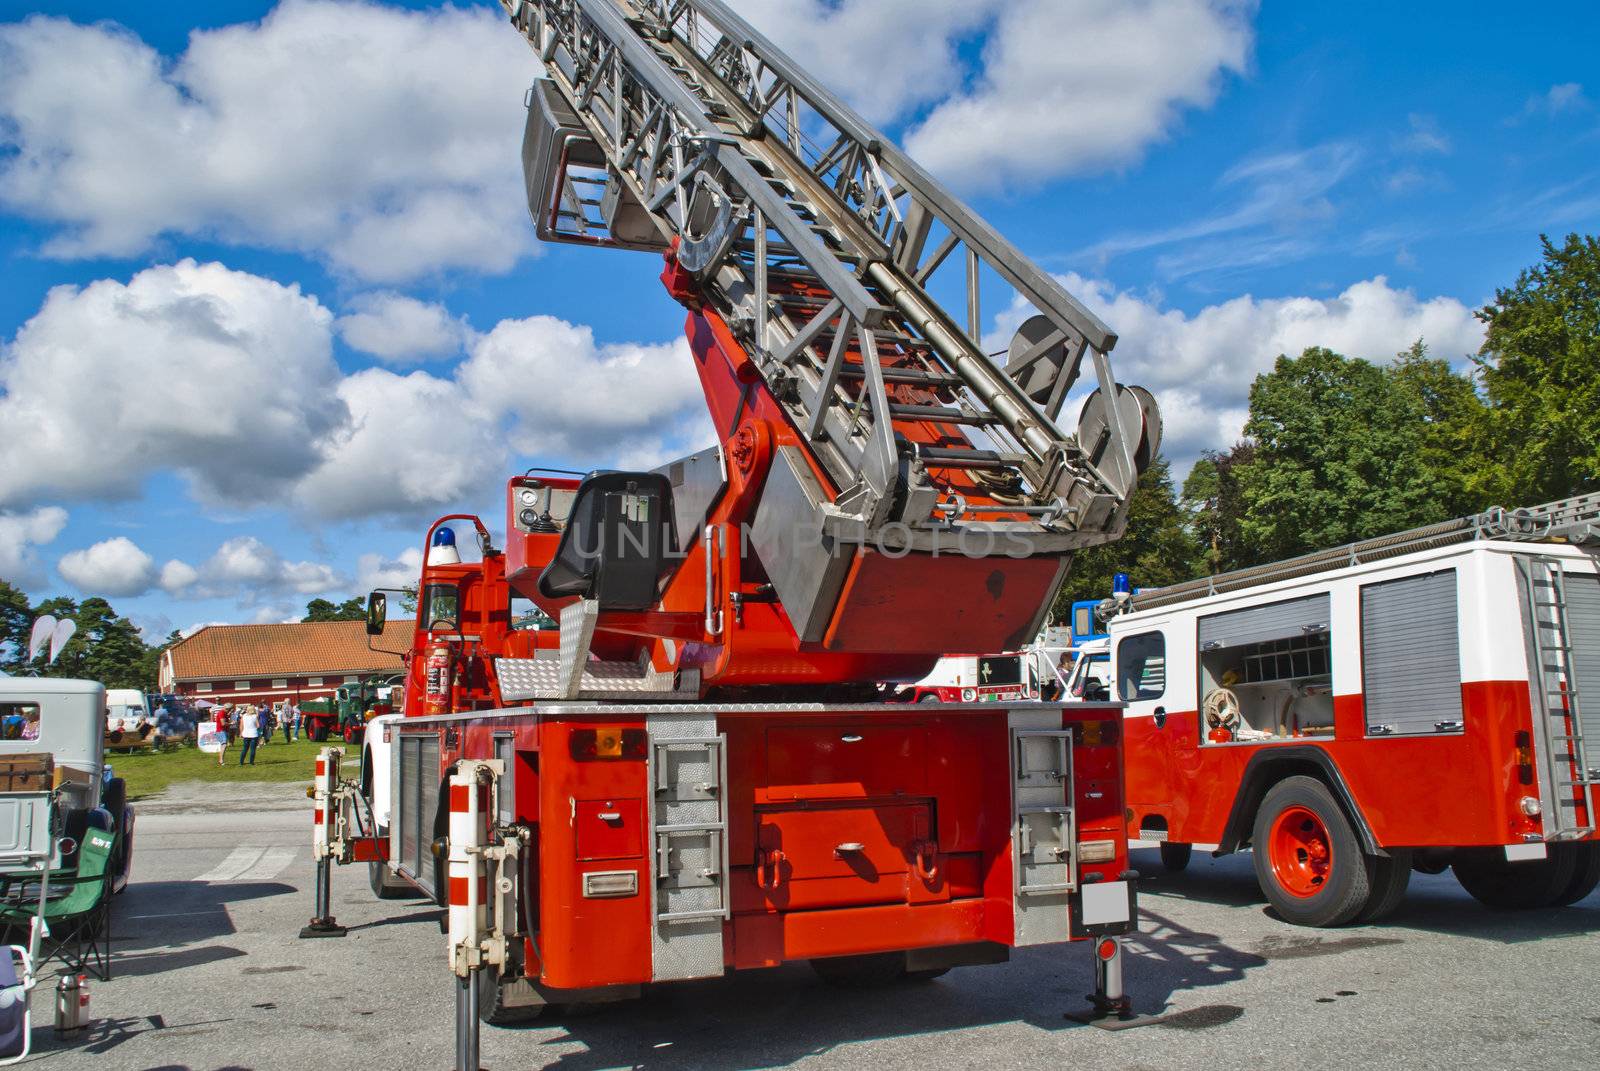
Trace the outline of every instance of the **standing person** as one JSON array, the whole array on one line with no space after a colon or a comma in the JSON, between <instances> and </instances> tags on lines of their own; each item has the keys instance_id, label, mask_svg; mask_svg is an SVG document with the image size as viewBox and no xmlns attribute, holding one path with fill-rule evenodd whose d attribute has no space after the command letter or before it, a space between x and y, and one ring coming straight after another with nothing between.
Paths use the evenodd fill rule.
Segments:
<instances>
[{"instance_id":1,"label":"standing person","mask_svg":"<svg viewBox=\"0 0 1600 1071\"><path fill-rule=\"evenodd\" d=\"M261 720L260 729L261 739L265 742L270 743L276 729L276 719L274 709L269 705L264 705L258 708Z\"/></svg>"},{"instance_id":2,"label":"standing person","mask_svg":"<svg viewBox=\"0 0 1600 1071\"><path fill-rule=\"evenodd\" d=\"M290 706L290 711L291 721L293 732L293 739L300 739L302 728L302 716L297 703Z\"/></svg>"},{"instance_id":3,"label":"standing person","mask_svg":"<svg viewBox=\"0 0 1600 1071\"><path fill-rule=\"evenodd\" d=\"M245 765L247 757L250 765L255 765L256 751L260 741L260 718L253 707L245 706L239 718L239 732L241 747L239 766Z\"/></svg>"}]
</instances>

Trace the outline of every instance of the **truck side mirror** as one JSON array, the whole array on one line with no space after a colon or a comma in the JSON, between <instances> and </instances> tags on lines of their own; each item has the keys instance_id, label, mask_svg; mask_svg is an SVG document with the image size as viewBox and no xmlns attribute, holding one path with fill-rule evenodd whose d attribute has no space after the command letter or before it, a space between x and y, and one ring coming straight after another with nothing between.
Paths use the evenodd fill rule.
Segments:
<instances>
[{"instance_id":1,"label":"truck side mirror","mask_svg":"<svg viewBox=\"0 0 1600 1071\"><path fill-rule=\"evenodd\" d=\"M383 633L386 620L386 596L383 592L374 591L369 594L366 610L366 631L368 635L379 636Z\"/></svg>"}]
</instances>

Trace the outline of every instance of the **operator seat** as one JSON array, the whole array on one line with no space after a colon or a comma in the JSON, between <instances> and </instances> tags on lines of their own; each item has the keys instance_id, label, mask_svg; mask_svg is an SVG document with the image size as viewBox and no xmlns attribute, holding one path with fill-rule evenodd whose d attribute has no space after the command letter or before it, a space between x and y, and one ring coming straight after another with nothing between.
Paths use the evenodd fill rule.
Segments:
<instances>
[{"instance_id":1,"label":"operator seat","mask_svg":"<svg viewBox=\"0 0 1600 1071\"><path fill-rule=\"evenodd\" d=\"M590 473L579 485L555 554L538 579L539 592L548 598L578 597L597 600L601 609L646 610L655 605L668 549L673 546L671 513L672 491L667 477L657 472L605 472Z\"/></svg>"}]
</instances>

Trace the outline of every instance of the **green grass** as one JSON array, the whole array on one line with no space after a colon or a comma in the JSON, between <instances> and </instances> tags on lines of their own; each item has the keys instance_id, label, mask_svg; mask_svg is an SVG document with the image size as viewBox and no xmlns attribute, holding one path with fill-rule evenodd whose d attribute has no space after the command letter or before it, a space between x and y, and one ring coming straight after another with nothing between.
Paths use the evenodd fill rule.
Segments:
<instances>
[{"instance_id":1,"label":"green grass","mask_svg":"<svg viewBox=\"0 0 1600 1071\"><path fill-rule=\"evenodd\" d=\"M126 779L129 798L135 800L160 793L174 783L186 781L217 782L303 782L309 785L313 779L315 758L323 746L304 738L285 744L280 733L275 740L259 745L255 765L238 766L240 750L236 743L228 746L225 765L219 767L216 755L188 746L156 752L140 751L129 753L108 750L106 760L113 766L115 774ZM359 745L346 748L345 773L350 776L353 757L359 756Z\"/></svg>"}]
</instances>

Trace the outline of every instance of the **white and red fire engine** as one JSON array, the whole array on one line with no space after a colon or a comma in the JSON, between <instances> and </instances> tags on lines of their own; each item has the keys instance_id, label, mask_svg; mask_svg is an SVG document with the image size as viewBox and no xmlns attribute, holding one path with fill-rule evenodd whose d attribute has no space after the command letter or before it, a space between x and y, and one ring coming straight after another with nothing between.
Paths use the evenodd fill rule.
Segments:
<instances>
[{"instance_id":1,"label":"white and red fire engine","mask_svg":"<svg viewBox=\"0 0 1600 1071\"><path fill-rule=\"evenodd\" d=\"M1468 892L1491 908L1525 908L1572 904L1600 885L1595 806L1600 760L1589 748L1600 728L1600 495L1509 512L1500 510L1247 570L1120 598L1105 651L1085 653L1068 690L1078 697L1122 699L1128 760L1129 837L1159 844L1168 868L1182 869L1194 848L1221 854L1251 846L1261 889L1284 919L1316 927L1379 918L1400 904L1412 869L1435 874L1450 866Z\"/></svg>"},{"instance_id":2,"label":"white and red fire engine","mask_svg":"<svg viewBox=\"0 0 1600 1071\"><path fill-rule=\"evenodd\" d=\"M893 699L900 702L934 703L1013 702L1040 698L1040 690L1032 659L1027 652L986 655L951 655L941 658L924 678L895 689Z\"/></svg>"},{"instance_id":3,"label":"white and red fire engine","mask_svg":"<svg viewBox=\"0 0 1600 1071\"><path fill-rule=\"evenodd\" d=\"M924 678L955 636L975 650L1015 650L1037 633L1075 549L1119 537L1138 472L1156 450L1160 426L1148 393L1116 384L1107 355L1116 337L1058 285L719 0L502 0L545 70L531 92L524 155L530 206L541 237L664 256L663 284L686 308L690 349L720 441L654 472L526 473L509 481L503 548L476 517L443 517L432 530L473 527L480 552L426 557L401 718L385 719L365 766L371 799L340 779L337 753L325 756L317 789L318 910L307 936L338 933L327 898L330 862L371 861L380 893L412 887L449 906L450 964L457 977L458 1067L477 1068L476 1021L633 994L643 985L807 959L827 978L923 978L958 965L1003 960L1011 947L1094 938L1098 1005L1124 1011L1117 936L1133 926L1133 876L1127 867L1119 710L1113 704L953 703L937 707L879 702L876 682ZM983 344L982 291L1032 304L1002 367ZM1076 433L1057 426L1064 405L1082 398ZM959 316L933 294L961 294Z\"/></svg>"}]
</instances>

